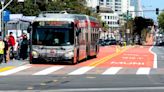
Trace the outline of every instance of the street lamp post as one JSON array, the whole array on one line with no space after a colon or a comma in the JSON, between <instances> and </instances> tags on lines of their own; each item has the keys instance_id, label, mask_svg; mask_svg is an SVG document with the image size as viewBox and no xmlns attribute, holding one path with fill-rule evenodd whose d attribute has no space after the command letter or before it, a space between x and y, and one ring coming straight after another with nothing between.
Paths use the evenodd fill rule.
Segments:
<instances>
[{"instance_id":1,"label":"street lamp post","mask_svg":"<svg viewBox=\"0 0 164 92\"><path fill-rule=\"evenodd\" d=\"M14 0L10 0L7 4L6 2L6 6L5 4L4 6L5 0L0 0L1 2L2 8L0 10L0 24L1 36L4 37L4 31L3 18L3 14L4 8L5 10L7 6L11 4L10 3ZM18 0L18 2L24 2L24 0Z\"/></svg>"},{"instance_id":2,"label":"street lamp post","mask_svg":"<svg viewBox=\"0 0 164 92\"><path fill-rule=\"evenodd\" d=\"M1 8L0 15L0 25L1 35L3 39L4 37L4 28L3 15L3 10L2 9L4 8L4 4L5 0L1 0L2 10Z\"/></svg>"}]
</instances>

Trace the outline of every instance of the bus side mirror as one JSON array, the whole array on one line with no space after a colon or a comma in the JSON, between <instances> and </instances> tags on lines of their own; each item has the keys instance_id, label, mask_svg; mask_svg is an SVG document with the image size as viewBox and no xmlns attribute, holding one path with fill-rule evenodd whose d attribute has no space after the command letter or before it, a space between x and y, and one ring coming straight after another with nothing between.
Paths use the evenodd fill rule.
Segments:
<instances>
[{"instance_id":1,"label":"bus side mirror","mask_svg":"<svg viewBox=\"0 0 164 92\"><path fill-rule=\"evenodd\" d=\"M29 34L32 30L32 26L30 24L28 28L27 27L27 31Z\"/></svg>"}]
</instances>

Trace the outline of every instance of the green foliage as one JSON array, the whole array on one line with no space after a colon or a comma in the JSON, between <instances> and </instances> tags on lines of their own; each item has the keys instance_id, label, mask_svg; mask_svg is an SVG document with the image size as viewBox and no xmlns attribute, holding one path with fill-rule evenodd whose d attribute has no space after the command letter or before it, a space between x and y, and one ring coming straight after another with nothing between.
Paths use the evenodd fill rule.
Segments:
<instances>
[{"instance_id":1,"label":"green foliage","mask_svg":"<svg viewBox=\"0 0 164 92\"><path fill-rule=\"evenodd\" d=\"M103 28L103 31L108 31L109 29L108 23L107 25L105 22L100 22Z\"/></svg>"},{"instance_id":2,"label":"green foliage","mask_svg":"<svg viewBox=\"0 0 164 92\"><path fill-rule=\"evenodd\" d=\"M134 27L135 33L136 31L139 35L143 29L148 27L149 26L153 26L154 24L153 20L152 19L148 19L141 17L136 17L134 20Z\"/></svg>"},{"instance_id":3,"label":"green foliage","mask_svg":"<svg viewBox=\"0 0 164 92\"><path fill-rule=\"evenodd\" d=\"M163 29L164 29L164 12L160 13L160 15L158 17L158 23L160 28Z\"/></svg>"},{"instance_id":4,"label":"green foliage","mask_svg":"<svg viewBox=\"0 0 164 92\"><path fill-rule=\"evenodd\" d=\"M85 0L53 0L55 1L49 0L37 0L35 1L37 2L33 2L36 0L24 0L26 1L23 3L18 3L17 0L15 0L6 8L12 12L10 13L23 13L25 15L29 15L34 16L32 15L37 15L42 11L61 11L66 10L70 13L83 14L91 15L91 13L90 9L84 6L85 2L86 4ZM10 0L5 1L7 2ZM47 1L49 2L46 2Z\"/></svg>"},{"instance_id":5,"label":"green foliage","mask_svg":"<svg viewBox=\"0 0 164 92\"><path fill-rule=\"evenodd\" d=\"M100 23L102 23L100 16L96 13L92 12L91 9L85 6L86 1L84 0L52 0L54 1L50 0L36 0L36 3L35 0L25 0L25 2L24 3L20 3L16 1L18 0L13 0L13 2L6 8L12 12L10 13L16 14L20 14L20 13L26 16L34 16L38 15L41 11L61 11L65 10L69 13L76 14L84 14L89 15L95 17L99 20ZM105 31L106 30L109 28L106 24L106 26L104 26ZM8 1L10 0L6 0L6 4Z\"/></svg>"},{"instance_id":6,"label":"green foliage","mask_svg":"<svg viewBox=\"0 0 164 92\"><path fill-rule=\"evenodd\" d=\"M128 22L124 24L126 25L122 26L122 30L121 33L124 34L125 34L126 27L128 29L130 29L130 33L132 38L134 39L135 35L139 35L141 40L142 38L144 42L146 38L146 34L147 35L149 31L147 30L148 26L153 26L154 24L153 20L152 19L148 19L141 17L136 17L133 19L131 19L127 21Z\"/></svg>"},{"instance_id":7,"label":"green foliage","mask_svg":"<svg viewBox=\"0 0 164 92\"><path fill-rule=\"evenodd\" d=\"M35 5L32 0L27 0L23 3L16 2L18 1L16 0L15 0L6 8L12 12L10 13L14 13L17 14L22 13L27 16L29 16L38 15L40 11L38 7L38 5Z\"/></svg>"}]
</instances>

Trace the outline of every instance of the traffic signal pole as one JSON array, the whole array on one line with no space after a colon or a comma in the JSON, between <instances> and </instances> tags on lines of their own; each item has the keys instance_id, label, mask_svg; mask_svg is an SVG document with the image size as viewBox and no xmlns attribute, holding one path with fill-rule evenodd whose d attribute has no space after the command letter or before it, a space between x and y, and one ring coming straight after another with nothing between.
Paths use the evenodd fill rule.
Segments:
<instances>
[{"instance_id":1,"label":"traffic signal pole","mask_svg":"<svg viewBox=\"0 0 164 92\"><path fill-rule=\"evenodd\" d=\"M130 35L129 37L130 33L129 35L128 25L129 15L129 10L127 10L126 22L126 26L125 29L126 27L125 31L125 35L126 43L129 44L129 39Z\"/></svg>"}]
</instances>

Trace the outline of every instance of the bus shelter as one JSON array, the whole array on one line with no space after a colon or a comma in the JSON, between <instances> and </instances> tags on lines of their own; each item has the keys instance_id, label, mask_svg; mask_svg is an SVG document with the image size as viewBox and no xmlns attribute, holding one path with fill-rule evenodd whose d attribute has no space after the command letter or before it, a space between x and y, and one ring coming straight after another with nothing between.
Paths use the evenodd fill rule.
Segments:
<instances>
[{"instance_id":1,"label":"bus shelter","mask_svg":"<svg viewBox=\"0 0 164 92\"><path fill-rule=\"evenodd\" d=\"M5 26L6 31L5 29L5 35L9 35L10 32L13 32L13 36L16 38L20 37L21 36L23 32L28 34L27 29L30 24L30 21L26 21L19 19L17 20L12 20L8 22L7 23Z\"/></svg>"},{"instance_id":2,"label":"bus shelter","mask_svg":"<svg viewBox=\"0 0 164 92\"><path fill-rule=\"evenodd\" d=\"M28 26L29 26L32 21L31 19L24 17L21 18L8 21L5 25L5 36L9 35L10 32L13 32L13 35L16 41L16 45L14 47L14 51L17 51L18 50L17 46L18 48L19 41L22 35L22 33L26 33L28 38L29 38L29 33L27 31Z\"/></svg>"}]
</instances>

